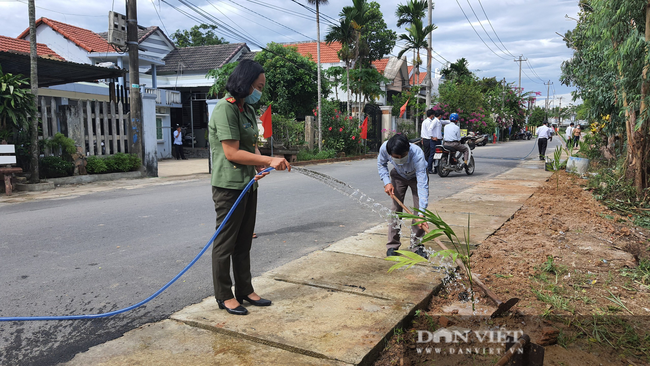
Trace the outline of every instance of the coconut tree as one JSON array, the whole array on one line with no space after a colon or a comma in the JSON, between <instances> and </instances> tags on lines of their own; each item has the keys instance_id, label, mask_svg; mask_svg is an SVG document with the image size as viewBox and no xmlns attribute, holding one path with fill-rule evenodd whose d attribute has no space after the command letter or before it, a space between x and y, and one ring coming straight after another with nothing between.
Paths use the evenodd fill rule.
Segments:
<instances>
[{"instance_id":1,"label":"coconut tree","mask_svg":"<svg viewBox=\"0 0 650 366\"><path fill-rule=\"evenodd\" d=\"M339 59L345 62L346 68L347 90L347 115L350 116L350 81L349 72L352 62L355 57L355 53L354 46L356 39L355 29L353 28L351 19L347 17L340 18L339 24L330 27L329 31L325 38L325 40L328 45L334 42L338 42L341 44L341 48L337 53Z\"/></svg>"},{"instance_id":2,"label":"coconut tree","mask_svg":"<svg viewBox=\"0 0 650 366\"><path fill-rule=\"evenodd\" d=\"M417 1L419 0L411 0L404 4L399 4L396 10L397 24L398 28L404 25L410 25L412 26L415 20L419 20L421 25L421 20L425 15L425 11L427 8L427 1L425 0ZM413 49L413 64L414 70L417 76L417 82L419 85L419 66L421 62L418 55L416 60L416 49ZM417 66L415 62L419 62Z\"/></svg>"},{"instance_id":3,"label":"coconut tree","mask_svg":"<svg viewBox=\"0 0 650 366\"><path fill-rule=\"evenodd\" d=\"M414 50L417 56L414 58L413 65L417 78L417 84L419 84L419 66L422 64L419 52L420 48L428 48L427 35L437 27L433 24L423 27L421 19L413 19L411 26L406 28L407 33L399 36L400 39L406 42L405 48L398 53L398 58L402 57L404 53L410 50ZM418 129L418 123L416 119L416 132Z\"/></svg>"},{"instance_id":4,"label":"coconut tree","mask_svg":"<svg viewBox=\"0 0 650 366\"><path fill-rule=\"evenodd\" d=\"M320 53L320 33L319 10L319 4L327 4L329 0L307 0L308 3L316 6L316 13L317 35L317 76L318 98L318 114L317 112L318 120L318 144L319 152L322 148L322 126L321 116L322 112L321 103L321 76Z\"/></svg>"}]
</instances>

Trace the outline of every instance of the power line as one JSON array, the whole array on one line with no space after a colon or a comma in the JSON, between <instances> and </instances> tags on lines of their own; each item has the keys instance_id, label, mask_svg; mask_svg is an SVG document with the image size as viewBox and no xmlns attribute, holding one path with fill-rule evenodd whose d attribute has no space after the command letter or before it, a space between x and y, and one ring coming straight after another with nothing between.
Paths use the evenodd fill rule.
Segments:
<instances>
[{"instance_id":1,"label":"power line","mask_svg":"<svg viewBox=\"0 0 650 366\"><path fill-rule=\"evenodd\" d=\"M501 52L506 53L506 52L501 49L494 41L490 35L486 30L478 16L474 10L469 0L466 0L472 12L475 16L479 24L484 31L484 32L488 37L490 40Z\"/></svg>"},{"instance_id":2,"label":"power line","mask_svg":"<svg viewBox=\"0 0 650 366\"><path fill-rule=\"evenodd\" d=\"M303 36L308 39L312 38L300 32L280 23L272 19L268 18L268 17L257 12L253 10L249 9L242 5L232 0L228 0L232 3L244 9L270 21L285 28Z\"/></svg>"},{"instance_id":3,"label":"power line","mask_svg":"<svg viewBox=\"0 0 650 366\"><path fill-rule=\"evenodd\" d=\"M226 15L222 10L217 7L209 0L206 1L214 8L218 11L227 19L233 24L237 26L240 30L252 39L255 40L255 38L249 33L244 30L243 27L240 26Z\"/></svg>"},{"instance_id":4,"label":"power line","mask_svg":"<svg viewBox=\"0 0 650 366\"><path fill-rule=\"evenodd\" d=\"M459 7L463 13L466 19L476 34L486 47L494 54L498 57L503 59L506 60L508 59L506 58L501 56L491 49L487 44L476 30L467 16L463 9L458 0L456 0L457 3Z\"/></svg>"},{"instance_id":5,"label":"power line","mask_svg":"<svg viewBox=\"0 0 650 366\"><path fill-rule=\"evenodd\" d=\"M501 40L494 28L486 13L486 12L481 2L481 0L478 0L478 4L479 3L484 14L492 30L499 41L503 47L512 57L517 57L511 53L506 47Z\"/></svg>"}]
</instances>

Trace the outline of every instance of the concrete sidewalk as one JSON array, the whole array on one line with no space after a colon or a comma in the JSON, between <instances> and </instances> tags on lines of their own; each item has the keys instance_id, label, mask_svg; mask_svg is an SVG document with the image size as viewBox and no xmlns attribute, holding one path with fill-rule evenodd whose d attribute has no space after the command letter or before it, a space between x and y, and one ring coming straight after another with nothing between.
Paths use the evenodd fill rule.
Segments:
<instances>
[{"instance_id":1,"label":"concrete sidewalk","mask_svg":"<svg viewBox=\"0 0 650 366\"><path fill-rule=\"evenodd\" d=\"M67 365L363 365L372 363L396 328L409 321L417 309L423 309L440 286L443 276L431 262L388 275L387 270L393 263L384 260L387 225L383 224L358 235L340 241L323 250L314 252L255 278L254 283L258 295L273 300L273 306L266 308L247 306L250 312L248 316L233 316L218 308L213 296L175 313L167 320L143 326L127 333L123 337L92 348L75 356ZM467 225L467 214L471 215L471 243L478 245L507 221L552 173L544 171L543 161L532 160L523 162L518 167L438 202L432 207L455 229L460 238ZM178 174L189 167L188 161L169 163L170 172L159 174Z\"/></svg>"}]
</instances>

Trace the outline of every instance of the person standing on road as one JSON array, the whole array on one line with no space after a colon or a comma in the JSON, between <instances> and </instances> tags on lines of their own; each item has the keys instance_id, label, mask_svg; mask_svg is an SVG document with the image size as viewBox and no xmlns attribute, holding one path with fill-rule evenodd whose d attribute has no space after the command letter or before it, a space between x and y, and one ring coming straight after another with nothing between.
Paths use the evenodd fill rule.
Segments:
<instances>
[{"instance_id":1,"label":"person standing on road","mask_svg":"<svg viewBox=\"0 0 650 366\"><path fill-rule=\"evenodd\" d=\"M463 168L467 166L467 164L469 157L469 151L468 147L460 143L461 138L460 133L460 129L457 123L459 117L457 113L452 113L449 118L450 121L451 122L444 127L444 136L443 145L462 152L464 160Z\"/></svg>"},{"instance_id":2,"label":"person standing on road","mask_svg":"<svg viewBox=\"0 0 650 366\"><path fill-rule=\"evenodd\" d=\"M261 173L264 168L269 166L279 170L291 170L289 163L283 158L262 156L257 146L258 136L257 120L253 106L261 98L266 82L264 70L260 64L251 60L243 60L234 69L226 84L227 95L217 103L208 125L213 166L211 179L213 199L217 216L216 223L218 228L248 183L253 179L258 180L269 173ZM230 218L214 241L212 253L212 270L215 295L219 308L236 315L246 315L249 311L241 305L244 300L255 306L270 306L272 301L261 298L256 294L251 283L250 252L256 219L257 197L257 183L244 195ZM231 259L233 268L235 292L233 296L230 269Z\"/></svg>"},{"instance_id":3,"label":"person standing on road","mask_svg":"<svg viewBox=\"0 0 650 366\"><path fill-rule=\"evenodd\" d=\"M173 138L174 136L173 142L174 148L176 152L176 156L177 160L181 160L181 157L183 160L187 160L187 159L184 154L181 127L180 125L176 125L176 131L173 132Z\"/></svg>"},{"instance_id":4,"label":"person standing on road","mask_svg":"<svg viewBox=\"0 0 650 366\"><path fill-rule=\"evenodd\" d=\"M541 160L545 160L546 152L548 141L551 136L552 130L548 126L548 121L544 121L542 126L537 129L538 143L539 159Z\"/></svg>"},{"instance_id":5,"label":"person standing on road","mask_svg":"<svg viewBox=\"0 0 650 366\"><path fill-rule=\"evenodd\" d=\"M579 123L573 131L573 147L579 147L579 142L581 135L581 125L580 127Z\"/></svg>"},{"instance_id":6,"label":"person standing on road","mask_svg":"<svg viewBox=\"0 0 650 366\"><path fill-rule=\"evenodd\" d=\"M432 174L431 169L432 169L433 155L435 151L435 146L432 150L432 132L433 122L431 118L434 115L433 110L430 109L426 111L427 118L422 122L421 133L421 137L422 145L428 165L427 166L427 173Z\"/></svg>"},{"instance_id":7,"label":"person standing on road","mask_svg":"<svg viewBox=\"0 0 650 366\"><path fill-rule=\"evenodd\" d=\"M434 113L434 117L432 125L432 136L431 138L432 142L431 147L432 151L430 157L431 160L428 163L428 170L433 174L437 174L438 165L439 161L433 159L435 153L436 147L442 143L442 123L439 118L442 114L442 110L435 110ZM433 171L431 171L432 165L433 163Z\"/></svg>"},{"instance_id":8,"label":"person standing on road","mask_svg":"<svg viewBox=\"0 0 650 366\"><path fill-rule=\"evenodd\" d=\"M574 124L572 121L569 126L569 128L568 126L565 133L566 141L566 148L568 149L572 149L573 145L572 143L573 137Z\"/></svg>"},{"instance_id":9,"label":"person standing on road","mask_svg":"<svg viewBox=\"0 0 650 366\"><path fill-rule=\"evenodd\" d=\"M415 209L427 209L429 192L428 177L426 170L427 164L422 150L418 147L409 143L408 139L402 134L396 134L382 144L379 151L377 163L379 176L383 182L385 191L390 197L394 196L403 203L407 191L410 187ZM389 223L387 249L387 256L396 256L395 250L399 249L401 243L400 238L401 230L400 221L396 219ZM420 242L425 233L423 229L428 229L428 225L425 221L411 227L411 246L416 246L415 253L423 257L429 258ZM392 208L393 212L402 212L402 207L393 199ZM392 163L393 167L389 174L387 162Z\"/></svg>"}]
</instances>

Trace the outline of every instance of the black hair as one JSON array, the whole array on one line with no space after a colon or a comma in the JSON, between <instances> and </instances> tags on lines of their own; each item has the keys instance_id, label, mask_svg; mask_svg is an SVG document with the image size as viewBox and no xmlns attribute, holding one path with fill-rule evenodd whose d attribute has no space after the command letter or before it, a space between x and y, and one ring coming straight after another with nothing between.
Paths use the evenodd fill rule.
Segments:
<instances>
[{"instance_id":1,"label":"black hair","mask_svg":"<svg viewBox=\"0 0 650 366\"><path fill-rule=\"evenodd\" d=\"M396 134L389 139L386 146L387 151L389 155L395 154L401 156L406 155L410 148L409 142L405 135L401 134Z\"/></svg>"},{"instance_id":2,"label":"black hair","mask_svg":"<svg viewBox=\"0 0 650 366\"><path fill-rule=\"evenodd\" d=\"M444 114L445 113L441 110L435 110L434 113L435 117L438 117Z\"/></svg>"},{"instance_id":3,"label":"black hair","mask_svg":"<svg viewBox=\"0 0 650 366\"><path fill-rule=\"evenodd\" d=\"M575 124L572 122L571 121L570 126L573 126Z\"/></svg>"},{"instance_id":4,"label":"black hair","mask_svg":"<svg viewBox=\"0 0 650 366\"><path fill-rule=\"evenodd\" d=\"M548 120L544 120L543 123L544 125L548 125Z\"/></svg>"},{"instance_id":5,"label":"black hair","mask_svg":"<svg viewBox=\"0 0 650 366\"><path fill-rule=\"evenodd\" d=\"M429 117L435 114L435 112L431 109L430 109L426 111L426 116Z\"/></svg>"},{"instance_id":6,"label":"black hair","mask_svg":"<svg viewBox=\"0 0 650 366\"><path fill-rule=\"evenodd\" d=\"M229 94L238 99L242 99L246 97L250 94L250 88L253 83L264 71L263 67L258 63L252 60L241 60L238 65L235 67L227 81L226 88Z\"/></svg>"}]
</instances>

